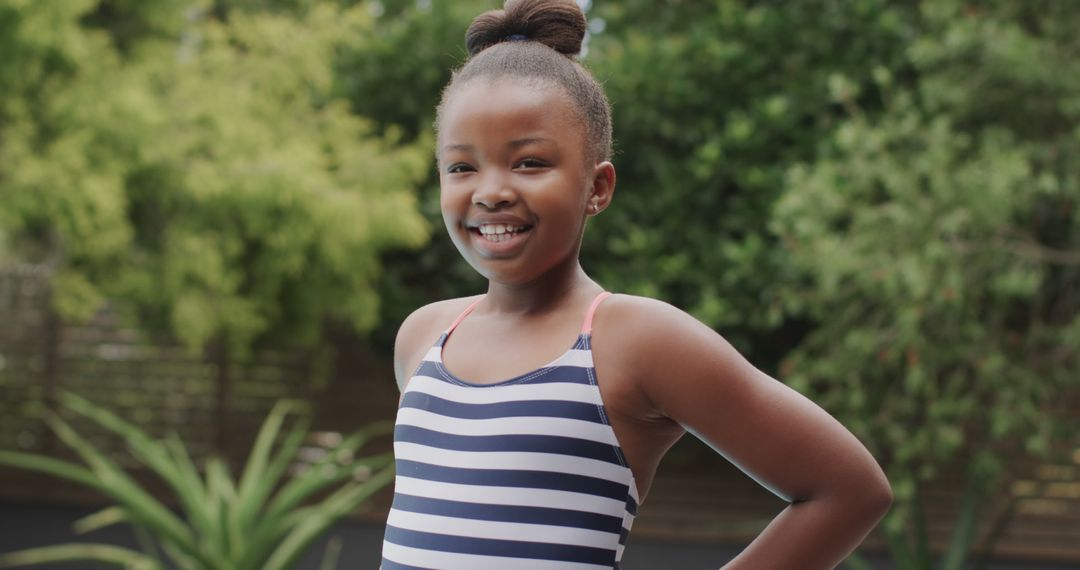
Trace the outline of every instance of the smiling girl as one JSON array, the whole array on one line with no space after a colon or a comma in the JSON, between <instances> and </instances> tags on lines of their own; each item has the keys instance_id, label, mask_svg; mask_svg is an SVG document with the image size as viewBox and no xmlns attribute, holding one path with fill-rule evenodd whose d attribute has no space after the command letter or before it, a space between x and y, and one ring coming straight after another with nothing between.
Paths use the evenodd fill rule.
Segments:
<instances>
[{"instance_id":1,"label":"smiling girl","mask_svg":"<svg viewBox=\"0 0 1080 570\"><path fill-rule=\"evenodd\" d=\"M395 433L397 478L383 546L382 569L514 569L593 570L618 568L627 535L663 455L688 430L791 504L725 569L831 569L856 547L889 507L892 492L878 465L856 438L817 405L753 367L714 331L673 306L651 299L606 292L582 270L578 256L587 221L612 205L617 175L611 160L611 113L600 84L573 58L579 53L587 21L574 1L509 0L504 9L477 16L466 34L470 60L453 75L437 112L437 147L442 213L449 236L466 261L490 282L485 295L439 302L418 309L402 323L395 346L395 369L402 394Z\"/></svg>"}]
</instances>

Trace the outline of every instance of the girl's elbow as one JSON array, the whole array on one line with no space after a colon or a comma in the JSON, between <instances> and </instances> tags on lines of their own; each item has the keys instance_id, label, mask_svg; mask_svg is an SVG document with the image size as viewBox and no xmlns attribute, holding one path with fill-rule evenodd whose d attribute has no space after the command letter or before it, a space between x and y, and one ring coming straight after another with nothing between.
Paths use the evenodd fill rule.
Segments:
<instances>
[{"instance_id":1,"label":"girl's elbow","mask_svg":"<svg viewBox=\"0 0 1080 570\"><path fill-rule=\"evenodd\" d=\"M868 482L863 491L861 501L868 513L879 520L889 511L893 504L894 500L894 496L892 488L884 474L879 469L874 477L868 478Z\"/></svg>"},{"instance_id":2,"label":"girl's elbow","mask_svg":"<svg viewBox=\"0 0 1080 570\"><path fill-rule=\"evenodd\" d=\"M860 469L852 472L849 477L836 490L835 497L850 515L860 520L872 521L876 524L892 507L894 500L893 490L888 480L880 468L875 463L872 468Z\"/></svg>"},{"instance_id":3,"label":"girl's elbow","mask_svg":"<svg viewBox=\"0 0 1080 570\"><path fill-rule=\"evenodd\" d=\"M891 487L886 482L875 496L873 503L876 507L879 514L879 518L884 516L892 507L894 500L894 495Z\"/></svg>"}]
</instances>

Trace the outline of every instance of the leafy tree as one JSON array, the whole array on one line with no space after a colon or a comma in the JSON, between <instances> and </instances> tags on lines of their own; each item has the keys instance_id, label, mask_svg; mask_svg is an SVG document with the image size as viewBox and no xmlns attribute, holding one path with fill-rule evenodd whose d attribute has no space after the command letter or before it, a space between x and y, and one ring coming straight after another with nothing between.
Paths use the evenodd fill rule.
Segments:
<instances>
[{"instance_id":1,"label":"leafy tree","mask_svg":"<svg viewBox=\"0 0 1080 570\"><path fill-rule=\"evenodd\" d=\"M1080 44L1070 31L1080 24L1080 13L1053 3L998 3L974 10L961 2L941 1L921 5L922 35L907 51L918 81L896 86L883 75L884 113L871 118L851 99L852 116L828 138L815 160L789 170L788 189L778 203L772 227L782 237L795 272L784 295L787 313L814 321L814 329L788 357L784 367L794 385L811 394L873 445L895 488L898 503L884 528L900 568L927 568L933 563L920 500L924 487L961 455L968 482L943 568L961 568L1007 471L1007 462L1021 454L1046 454L1067 431L1070 411L1062 405L1061 393L1080 387L1075 371L1080 363L1080 220L1075 204L1080 192L1080 164L1068 158L1080 152L1080 65Z\"/></svg>"},{"instance_id":2,"label":"leafy tree","mask_svg":"<svg viewBox=\"0 0 1080 570\"><path fill-rule=\"evenodd\" d=\"M339 8L329 2L309 2L293 12L232 9L225 20L185 3L85 2L4 4L0 11L3 40L0 158L0 227L17 250L54 268L55 305L64 316L82 319L110 297L154 328L171 331L194 350L219 339L231 353L243 352L255 339L278 336L309 343L315 341L325 317L339 319L364 332L377 323L379 252L388 247L415 247L427 240L427 225L417 212L412 188L429 167L428 143L403 144L393 129L380 133L333 94L335 54L346 49L359 50L372 26L367 7Z\"/></svg>"},{"instance_id":3,"label":"leafy tree","mask_svg":"<svg viewBox=\"0 0 1080 570\"><path fill-rule=\"evenodd\" d=\"M216 447L227 450L231 363L261 340L285 339L294 344L314 344L328 319L365 333L378 323L380 251L424 244L429 227L417 210L414 188L430 165L429 141L403 142L396 129L378 130L334 93L334 61L339 52L361 50L373 22L366 6L341 7L332 2L277 3L265 11L250 3L87 1L78 2L6 2L0 5L0 154L0 233L8 250L51 269L54 307L64 319L86 319L108 299L146 330L169 333L195 351L204 349L218 371Z\"/></svg>"},{"instance_id":4,"label":"leafy tree","mask_svg":"<svg viewBox=\"0 0 1080 570\"><path fill-rule=\"evenodd\" d=\"M781 327L781 308L771 277L782 269L782 255L767 227L772 203L781 191L787 165L813 156L818 143L844 115L834 93L842 85L866 86L867 100L873 100L874 74L904 65L903 49L911 33L912 10L873 0L857 10L839 9L829 2L750 6L740 2L663 4L632 1L594 3L590 10L591 32L583 61L604 84L615 111L616 158L620 181L617 205L595 220L582 247L585 267L610 289L661 297L688 309L710 325L719 327L759 361L773 367L782 351L770 348L802 333L802 326ZM415 136L429 131L440 92L452 68L464 61L463 34L472 16L501 3L493 1L419 3L399 0L381 3L386 9L377 21L369 49L342 57L342 89L359 112ZM391 253L383 291L388 330L379 331L385 345L393 338L394 326L413 308L432 299L476 293L483 285L446 240L435 240L428 249ZM432 227L440 227L437 179L433 171L422 189L422 209Z\"/></svg>"},{"instance_id":5,"label":"leafy tree","mask_svg":"<svg viewBox=\"0 0 1080 570\"><path fill-rule=\"evenodd\" d=\"M803 328L799 323L784 323L775 285L787 262L768 227L773 204L784 189L785 171L792 163L812 159L820 141L832 131L844 112L835 92L847 86L861 90L860 102L871 112L877 108L875 74L896 73L905 66L904 49L912 33L912 12L906 5L876 0L840 3L817 0L793 3L724 2L663 4L641 1L595 3L593 18L605 24L592 39L586 61L603 82L614 107L616 162L620 177L616 206L597 219L584 244L584 256L604 284L616 290L661 297L682 307L726 335L757 362L769 368Z\"/></svg>"},{"instance_id":6,"label":"leafy tree","mask_svg":"<svg viewBox=\"0 0 1080 570\"><path fill-rule=\"evenodd\" d=\"M451 70L465 62L464 33L471 19L485 10L497 8L502 4L498 0L440 1L426 3L409 0L388 0L378 3L382 10L364 44L357 49L345 49L338 61L336 92L350 101L354 112L372 119L380 131L402 132L405 141L425 141L430 155L435 155L431 140L435 111L443 86L449 81ZM448 239L436 239L423 249L399 248L384 254L383 259L386 270L381 279L379 292L384 326L375 331L373 340L383 350L390 351L398 324L415 308L433 300L475 294L485 287L483 280L464 262ZM445 235L439 205L438 172L432 167L418 187L420 210L437 235Z\"/></svg>"}]
</instances>

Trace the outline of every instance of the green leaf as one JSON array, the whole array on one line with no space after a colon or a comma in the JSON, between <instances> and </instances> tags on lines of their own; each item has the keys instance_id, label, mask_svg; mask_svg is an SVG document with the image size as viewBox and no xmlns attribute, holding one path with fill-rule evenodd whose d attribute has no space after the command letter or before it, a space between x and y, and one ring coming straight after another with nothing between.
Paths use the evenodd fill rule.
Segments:
<instances>
[{"instance_id":1,"label":"green leaf","mask_svg":"<svg viewBox=\"0 0 1080 570\"><path fill-rule=\"evenodd\" d=\"M111 506L76 520L72 525L76 534L83 534L122 522L130 522L123 508Z\"/></svg>"},{"instance_id":2,"label":"green leaf","mask_svg":"<svg viewBox=\"0 0 1080 570\"><path fill-rule=\"evenodd\" d=\"M375 470L392 463L393 458L391 453L353 460L352 456L359 448L372 438L392 431L393 425L389 422L378 422L345 438L316 463L284 485L275 495L260 517L249 539L247 553L238 568L257 570L259 561L264 560L278 545L283 536L304 518L297 516L299 505L307 498L324 489L354 476L357 470ZM336 465L339 460L345 465Z\"/></svg>"},{"instance_id":3,"label":"green leaf","mask_svg":"<svg viewBox=\"0 0 1080 570\"><path fill-rule=\"evenodd\" d=\"M265 570L288 570L315 540L320 536L339 518L347 514L369 496L391 482L395 473L391 466L380 471L362 483L348 485L340 489L313 509L283 540L266 562Z\"/></svg>"},{"instance_id":4,"label":"green leaf","mask_svg":"<svg viewBox=\"0 0 1080 570\"><path fill-rule=\"evenodd\" d=\"M114 463L85 440L65 422L57 416L51 414L46 416L46 421L61 440L83 458L90 467L98 481L97 488L124 506L132 518L149 527L175 543L190 555L205 562L210 562L195 546L190 530L168 509L142 489Z\"/></svg>"},{"instance_id":5,"label":"green leaf","mask_svg":"<svg viewBox=\"0 0 1080 570\"><path fill-rule=\"evenodd\" d=\"M271 519L295 507L306 498L333 483L351 475L351 471L333 468L327 473L326 467L332 467L331 463L336 461L343 455L351 456L360 447L375 436L392 432L392 422L378 422L346 438L305 472L287 483L272 499L266 511L266 518ZM363 459L357 462L358 465L374 468L392 460L392 454L384 454Z\"/></svg>"},{"instance_id":6,"label":"green leaf","mask_svg":"<svg viewBox=\"0 0 1080 570\"><path fill-rule=\"evenodd\" d=\"M112 545L78 543L42 547L0 554L0 567L26 566L40 564L85 561L94 561L117 565L136 570L164 570L164 566L155 560L141 553Z\"/></svg>"},{"instance_id":7,"label":"green leaf","mask_svg":"<svg viewBox=\"0 0 1080 570\"><path fill-rule=\"evenodd\" d=\"M65 461L23 452L0 450L0 463L14 467L37 471L65 479L99 490L104 490L103 486L92 472L81 466Z\"/></svg>"},{"instance_id":8,"label":"green leaf","mask_svg":"<svg viewBox=\"0 0 1080 570\"><path fill-rule=\"evenodd\" d=\"M336 570L337 564L343 544L343 540L339 535L335 535L328 540L320 566L320 570Z\"/></svg>"},{"instance_id":9,"label":"green leaf","mask_svg":"<svg viewBox=\"0 0 1080 570\"><path fill-rule=\"evenodd\" d=\"M198 474L192 469L186 469L178 465L176 456L169 453L166 446L154 441L138 428L105 409L96 405L73 393L64 391L61 395L61 402L70 409L90 418L103 427L123 438L135 458L161 476L177 494L186 510L194 514L198 509L201 493L193 482L197 482ZM186 452L180 459L181 461L186 457Z\"/></svg>"},{"instance_id":10,"label":"green leaf","mask_svg":"<svg viewBox=\"0 0 1080 570\"><path fill-rule=\"evenodd\" d=\"M208 536L215 539L214 543L218 551L226 554L227 559L231 559L235 552L229 531L229 522L230 512L234 507L236 496L235 488L227 465L221 457L212 457L207 460L206 468L207 488L206 500L208 514L211 522L212 534Z\"/></svg>"},{"instance_id":11,"label":"green leaf","mask_svg":"<svg viewBox=\"0 0 1080 570\"><path fill-rule=\"evenodd\" d=\"M216 527L211 515L209 503L200 474L191 460L183 443L174 431L165 440L165 445L180 475L178 479L185 487L183 496L188 496L193 503L184 505L189 522L200 537L200 548L209 551L212 556L219 557L224 555L212 538Z\"/></svg>"},{"instance_id":12,"label":"green leaf","mask_svg":"<svg viewBox=\"0 0 1080 570\"><path fill-rule=\"evenodd\" d=\"M269 458L271 449L288 413L298 407L298 402L283 399L277 403L268 415L260 429L239 483L235 508L230 513L230 528L232 544L239 549L251 531L259 509L276 485L279 477L307 432L309 423L304 422L297 426L287 435L286 440L278 456L271 462Z\"/></svg>"}]
</instances>

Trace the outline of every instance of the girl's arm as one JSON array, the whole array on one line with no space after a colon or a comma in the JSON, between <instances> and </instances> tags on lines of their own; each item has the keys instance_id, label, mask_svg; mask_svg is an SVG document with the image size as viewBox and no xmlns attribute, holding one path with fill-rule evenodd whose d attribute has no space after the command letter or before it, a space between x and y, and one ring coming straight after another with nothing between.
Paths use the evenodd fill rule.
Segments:
<instances>
[{"instance_id":1,"label":"girl's arm","mask_svg":"<svg viewBox=\"0 0 1080 570\"><path fill-rule=\"evenodd\" d=\"M891 489L879 465L859 441L835 419L810 400L755 368L718 334L678 309L659 302L638 298L636 312L647 327L637 329L634 356L635 383L657 413L674 420L706 442L756 480L791 503L738 557L724 567L730 569L823 569L836 567L865 537L887 511L892 501Z\"/></svg>"}]
</instances>

